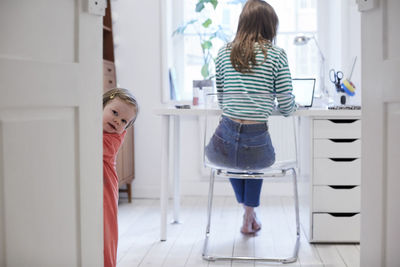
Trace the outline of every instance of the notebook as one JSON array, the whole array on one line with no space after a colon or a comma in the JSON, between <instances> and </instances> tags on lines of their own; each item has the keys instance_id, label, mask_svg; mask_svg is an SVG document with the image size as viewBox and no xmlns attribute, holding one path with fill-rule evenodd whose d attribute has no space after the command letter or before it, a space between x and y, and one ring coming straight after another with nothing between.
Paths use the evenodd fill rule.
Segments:
<instances>
[{"instance_id":1,"label":"notebook","mask_svg":"<svg viewBox=\"0 0 400 267\"><path fill-rule=\"evenodd\" d=\"M293 78L292 81L293 90L292 92L294 96L295 94L295 100L299 107L303 107L307 108L312 107L314 95L314 92L316 80L315 78Z\"/></svg>"}]
</instances>

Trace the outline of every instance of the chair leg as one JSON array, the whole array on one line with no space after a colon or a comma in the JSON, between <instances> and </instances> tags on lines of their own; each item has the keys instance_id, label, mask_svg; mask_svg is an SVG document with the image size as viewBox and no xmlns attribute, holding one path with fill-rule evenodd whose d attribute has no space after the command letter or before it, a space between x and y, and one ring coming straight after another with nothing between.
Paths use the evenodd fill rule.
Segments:
<instances>
[{"instance_id":1,"label":"chair leg","mask_svg":"<svg viewBox=\"0 0 400 267\"><path fill-rule=\"evenodd\" d=\"M298 193L297 174L295 168L291 168L290 170L291 170L293 175L294 203L295 212L296 226L296 242L294 248L293 255L291 258L287 258L285 262L283 263L289 263L297 261L299 248L300 246L300 226L299 207Z\"/></svg>"},{"instance_id":2,"label":"chair leg","mask_svg":"<svg viewBox=\"0 0 400 267\"><path fill-rule=\"evenodd\" d=\"M207 218L207 222L205 238L202 255L204 259L209 260L213 260L211 256L210 258L207 254L208 254L208 242L210 230L211 220L212 207L213 197L213 193L215 177L215 171L216 170L212 169L210 175L209 190L208 199Z\"/></svg>"}]
</instances>

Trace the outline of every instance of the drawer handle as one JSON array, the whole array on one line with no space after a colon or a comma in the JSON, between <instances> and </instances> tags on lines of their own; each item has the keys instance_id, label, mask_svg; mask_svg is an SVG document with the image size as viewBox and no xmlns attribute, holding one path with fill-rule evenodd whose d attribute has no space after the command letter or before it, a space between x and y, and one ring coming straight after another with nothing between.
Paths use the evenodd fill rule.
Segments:
<instances>
[{"instance_id":1,"label":"drawer handle","mask_svg":"<svg viewBox=\"0 0 400 267\"><path fill-rule=\"evenodd\" d=\"M327 213L334 217L352 217L360 213Z\"/></svg>"},{"instance_id":2,"label":"drawer handle","mask_svg":"<svg viewBox=\"0 0 400 267\"><path fill-rule=\"evenodd\" d=\"M106 69L110 72L113 70L110 68Z\"/></svg>"},{"instance_id":3,"label":"drawer handle","mask_svg":"<svg viewBox=\"0 0 400 267\"><path fill-rule=\"evenodd\" d=\"M109 84L113 84L113 80L109 80Z\"/></svg>"},{"instance_id":4,"label":"drawer handle","mask_svg":"<svg viewBox=\"0 0 400 267\"><path fill-rule=\"evenodd\" d=\"M332 161L339 162L351 162L356 160L358 158L328 158Z\"/></svg>"},{"instance_id":5,"label":"drawer handle","mask_svg":"<svg viewBox=\"0 0 400 267\"><path fill-rule=\"evenodd\" d=\"M340 190L341 189L347 189L345 190L350 189L357 187L357 185L337 185L333 186L331 185L328 187L332 187L331 188Z\"/></svg>"},{"instance_id":6,"label":"drawer handle","mask_svg":"<svg viewBox=\"0 0 400 267\"><path fill-rule=\"evenodd\" d=\"M331 141L337 143L351 143L357 141L355 140L359 140L355 138L356 139L328 139Z\"/></svg>"},{"instance_id":7,"label":"drawer handle","mask_svg":"<svg viewBox=\"0 0 400 267\"><path fill-rule=\"evenodd\" d=\"M342 124L349 123L353 123L359 120L357 119L331 119L328 121L334 122L332 123Z\"/></svg>"}]
</instances>

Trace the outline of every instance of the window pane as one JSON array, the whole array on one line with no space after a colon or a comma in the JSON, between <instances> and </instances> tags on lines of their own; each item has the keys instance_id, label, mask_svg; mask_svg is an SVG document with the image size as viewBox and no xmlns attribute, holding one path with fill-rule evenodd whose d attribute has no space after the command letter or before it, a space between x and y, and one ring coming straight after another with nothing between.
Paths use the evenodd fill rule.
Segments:
<instances>
[{"instance_id":1,"label":"window pane","mask_svg":"<svg viewBox=\"0 0 400 267\"><path fill-rule=\"evenodd\" d=\"M296 15L297 5L296 7L297 0L270 0L269 3L274 9L278 16L279 20L279 31L282 32L292 32L296 31L297 21L297 13Z\"/></svg>"}]
</instances>

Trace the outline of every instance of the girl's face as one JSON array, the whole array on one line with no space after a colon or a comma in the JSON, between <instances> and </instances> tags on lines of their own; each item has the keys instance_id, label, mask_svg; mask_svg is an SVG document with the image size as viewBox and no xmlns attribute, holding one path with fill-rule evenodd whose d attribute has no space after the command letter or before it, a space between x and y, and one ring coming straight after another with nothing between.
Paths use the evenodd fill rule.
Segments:
<instances>
[{"instance_id":1,"label":"girl's face","mask_svg":"<svg viewBox=\"0 0 400 267\"><path fill-rule=\"evenodd\" d=\"M103 110L103 131L109 133L113 133L122 134L125 128L130 121L133 120L136 115L135 108L130 104L123 101L120 98L116 97L109 101Z\"/></svg>"}]
</instances>

